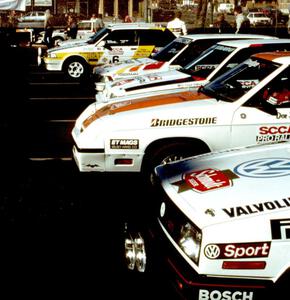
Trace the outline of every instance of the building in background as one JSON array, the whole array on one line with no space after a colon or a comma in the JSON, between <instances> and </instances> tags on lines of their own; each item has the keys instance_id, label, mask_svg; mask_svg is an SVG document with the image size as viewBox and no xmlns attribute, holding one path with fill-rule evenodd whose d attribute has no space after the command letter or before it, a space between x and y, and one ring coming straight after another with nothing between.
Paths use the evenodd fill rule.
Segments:
<instances>
[{"instance_id":1,"label":"building in background","mask_svg":"<svg viewBox=\"0 0 290 300\"><path fill-rule=\"evenodd\" d=\"M90 17L92 13L101 14L104 16L122 17L126 15L132 16L136 14L140 16L144 16L144 7L148 6L148 4L152 0L26 0L27 10L38 10L46 8L51 8L54 14L74 13L83 17Z\"/></svg>"}]
</instances>

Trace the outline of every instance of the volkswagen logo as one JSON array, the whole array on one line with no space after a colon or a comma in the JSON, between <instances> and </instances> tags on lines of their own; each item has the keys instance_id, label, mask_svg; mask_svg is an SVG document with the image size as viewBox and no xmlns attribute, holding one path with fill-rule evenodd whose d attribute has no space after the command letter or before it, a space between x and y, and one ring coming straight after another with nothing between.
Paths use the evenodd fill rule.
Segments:
<instances>
[{"instance_id":1,"label":"volkswagen logo","mask_svg":"<svg viewBox=\"0 0 290 300\"><path fill-rule=\"evenodd\" d=\"M219 257L220 253L220 249L218 245L214 244L210 244L206 246L204 250L205 256L210 259L217 259L215 258Z\"/></svg>"},{"instance_id":2,"label":"volkswagen logo","mask_svg":"<svg viewBox=\"0 0 290 300\"><path fill-rule=\"evenodd\" d=\"M285 158L261 158L263 159L258 159L250 161L245 162L235 167L234 172L242 176L256 178L266 178L286 176L290 175L290 160Z\"/></svg>"}]
</instances>

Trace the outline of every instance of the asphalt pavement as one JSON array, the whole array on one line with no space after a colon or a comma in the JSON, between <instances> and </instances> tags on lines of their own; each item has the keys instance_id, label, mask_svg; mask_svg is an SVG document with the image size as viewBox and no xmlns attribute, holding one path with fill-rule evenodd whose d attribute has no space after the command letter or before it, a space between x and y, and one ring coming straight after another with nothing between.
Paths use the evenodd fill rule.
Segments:
<instances>
[{"instance_id":1,"label":"asphalt pavement","mask_svg":"<svg viewBox=\"0 0 290 300\"><path fill-rule=\"evenodd\" d=\"M1 285L0 296L5 299L20 297L34 299L50 298L109 299L123 298L132 299L164 298L167 292L161 278L157 279L146 275L127 272L123 264L123 224L133 215L142 216L142 207L146 206L147 194L139 175L97 174L83 174L79 172L73 160L69 156L64 159L55 158L43 160L31 160L27 150L31 141L30 134L32 129L39 126L27 105L31 90L29 84L32 58L29 52L1 43L1 106L0 115L1 143L0 152L2 160L1 169L0 210L0 265Z\"/></svg>"}]
</instances>

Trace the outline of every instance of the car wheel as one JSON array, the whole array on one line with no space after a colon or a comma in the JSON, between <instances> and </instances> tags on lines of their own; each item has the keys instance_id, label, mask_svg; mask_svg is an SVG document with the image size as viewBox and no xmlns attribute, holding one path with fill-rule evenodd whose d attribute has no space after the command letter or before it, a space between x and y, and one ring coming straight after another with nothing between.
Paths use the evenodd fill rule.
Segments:
<instances>
[{"instance_id":1,"label":"car wheel","mask_svg":"<svg viewBox=\"0 0 290 300\"><path fill-rule=\"evenodd\" d=\"M195 147L191 144L184 142L177 142L172 144L168 144L157 148L151 152L146 156L143 168L143 176L146 176L145 180L150 182L153 186L155 183L155 176L154 170L156 166L173 162L195 155L209 151L203 147Z\"/></svg>"},{"instance_id":2,"label":"car wheel","mask_svg":"<svg viewBox=\"0 0 290 300\"><path fill-rule=\"evenodd\" d=\"M74 80L78 80L82 79L86 77L88 72L88 69L86 61L80 58L70 58L64 65L64 66L63 70L68 78Z\"/></svg>"}]
</instances>

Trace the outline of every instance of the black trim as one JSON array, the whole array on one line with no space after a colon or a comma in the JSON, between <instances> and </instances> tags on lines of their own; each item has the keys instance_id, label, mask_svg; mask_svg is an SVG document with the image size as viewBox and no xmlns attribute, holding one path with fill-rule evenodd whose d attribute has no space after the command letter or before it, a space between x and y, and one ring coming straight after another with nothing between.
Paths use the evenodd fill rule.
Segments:
<instances>
[{"instance_id":1,"label":"black trim","mask_svg":"<svg viewBox=\"0 0 290 300\"><path fill-rule=\"evenodd\" d=\"M75 146L78 152L81 153L105 153L105 149L95 149L97 148L93 149L85 149L87 148L80 149L75 143Z\"/></svg>"}]
</instances>

